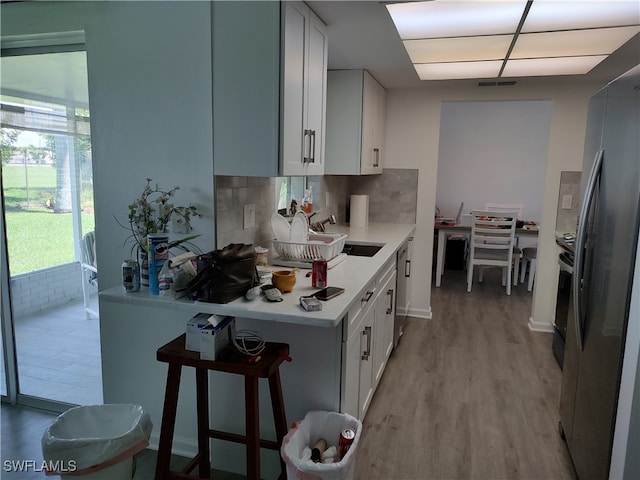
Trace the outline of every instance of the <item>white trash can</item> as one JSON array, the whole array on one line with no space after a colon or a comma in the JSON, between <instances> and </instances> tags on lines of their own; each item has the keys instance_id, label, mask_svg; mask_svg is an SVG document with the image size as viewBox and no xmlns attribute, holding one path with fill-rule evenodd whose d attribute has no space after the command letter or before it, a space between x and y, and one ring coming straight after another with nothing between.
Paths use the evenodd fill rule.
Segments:
<instances>
[{"instance_id":1,"label":"white trash can","mask_svg":"<svg viewBox=\"0 0 640 480\"><path fill-rule=\"evenodd\" d=\"M42 437L42 447L47 475L60 475L63 480L80 477L84 480L131 480L133 473L133 456L148 446L148 442L152 427L152 423L148 414L141 406L132 404L107 404L75 407L63 413L47 428Z\"/></svg>"},{"instance_id":2,"label":"white trash can","mask_svg":"<svg viewBox=\"0 0 640 480\"><path fill-rule=\"evenodd\" d=\"M322 411L311 411L306 414L304 420L297 422L284 438L281 450L281 455L287 466L287 480L343 480L353 478L355 467L355 455L362 431L362 423L351 415L334 412ZM313 463L309 457L311 447L320 439L324 439L328 446L338 447L341 432L348 427L355 432L355 436L349 449L344 456L333 463Z\"/></svg>"}]
</instances>

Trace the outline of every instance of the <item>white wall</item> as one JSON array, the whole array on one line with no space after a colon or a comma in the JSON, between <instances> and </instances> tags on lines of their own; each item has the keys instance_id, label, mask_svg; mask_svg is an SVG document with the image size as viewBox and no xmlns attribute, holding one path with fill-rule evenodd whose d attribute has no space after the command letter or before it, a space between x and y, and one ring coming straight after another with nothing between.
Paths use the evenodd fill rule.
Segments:
<instances>
[{"instance_id":1,"label":"white wall","mask_svg":"<svg viewBox=\"0 0 640 480\"><path fill-rule=\"evenodd\" d=\"M416 229L411 294L412 310L410 315L427 317L431 316L431 272L433 245L433 221L437 187L441 104L446 101L549 100L553 103L549 137L548 160L545 172L541 226L539 241L539 262L531 319L523 318L533 329L550 330L553 321L557 281L557 260L555 240L555 222L561 170L581 170L588 100L601 86L582 83L558 83L540 82L539 85L494 88L443 86L388 91L385 140L387 149L385 166L392 168L419 168L417 225ZM432 312L436 319L438 312Z\"/></svg>"},{"instance_id":2,"label":"white wall","mask_svg":"<svg viewBox=\"0 0 640 480\"><path fill-rule=\"evenodd\" d=\"M482 101L464 102L443 102L441 113L436 204L444 217L455 217L460 203L464 202L464 213L469 213L472 209L484 208L486 202L524 204L522 220L540 221L542 217L543 196L552 106L551 101Z\"/></svg>"},{"instance_id":3,"label":"white wall","mask_svg":"<svg viewBox=\"0 0 640 480\"><path fill-rule=\"evenodd\" d=\"M84 30L86 39L93 154L97 254L101 291L121 283L120 265L129 255L129 248L123 247L128 232L117 225L116 218L126 224L129 204L140 194L148 176L163 187L180 186L175 203L196 205L204 217L194 221L195 232L203 235L195 242L204 250L212 249L215 241L213 189L210 6L208 2L20 2L2 5L2 36L8 36Z\"/></svg>"},{"instance_id":4,"label":"white wall","mask_svg":"<svg viewBox=\"0 0 640 480\"><path fill-rule=\"evenodd\" d=\"M210 2L21 2L2 5L2 36L85 30L88 69L93 157L97 255L100 291L121 284L121 261L129 256L129 248L123 246L128 234L116 221L126 222L129 204L141 193L148 177L165 187L180 186L175 203L196 205L203 216L194 222L195 233L203 235L195 241L204 250L211 250L215 245L211 67ZM188 318L174 313L171 322L159 318L155 311L147 307L116 310L101 300L100 317L103 360L104 403L143 401L127 389L127 379L139 381L141 388L163 384L164 378L158 379L159 364L155 360L155 349L181 332ZM195 424L192 402L179 407L176 435L183 438L194 438ZM142 361L129 363L128 368L109 361L131 344L128 354L144 357ZM193 390L193 382L185 375L183 391ZM152 419L157 433L160 426L160 416L156 411ZM152 333L140 320L140 316L153 323Z\"/></svg>"}]
</instances>

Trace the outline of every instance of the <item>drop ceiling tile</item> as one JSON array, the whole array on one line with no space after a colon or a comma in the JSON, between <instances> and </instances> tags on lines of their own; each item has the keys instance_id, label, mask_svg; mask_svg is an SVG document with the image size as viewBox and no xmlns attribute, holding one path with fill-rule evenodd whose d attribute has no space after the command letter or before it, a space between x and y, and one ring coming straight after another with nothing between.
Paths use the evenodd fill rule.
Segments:
<instances>
[{"instance_id":1,"label":"drop ceiling tile","mask_svg":"<svg viewBox=\"0 0 640 480\"><path fill-rule=\"evenodd\" d=\"M389 13L396 26L402 40L413 39L506 34L515 32L527 2L520 0L496 0L487 2L463 0L461 1L432 1L399 3L386 5Z\"/></svg>"},{"instance_id":2,"label":"drop ceiling tile","mask_svg":"<svg viewBox=\"0 0 640 480\"><path fill-rule=\"evenodd\" d=\"M640 3L636 0L579 1L543 0L534 0L523 26L522 32L548 31L635 25L640 24Z\"/></svg>"},{"instance_id":3,"label":"drop ceiling tile","mask_svg":"<svg viewBox=\"0 0 640 480\"><path fill-rule=\"evenodd\" d=\"M508 60L502 74L502 77L528 77L558 75L574 75L587 73L607 57L605 54L598 56L567 57L551 58L527 59L516 59Z\"/></svg>"},{"instance_id":4,"label":"drop ceiling tile","mask_svg":"<svg viewBox=\"0 0 640 480\"><path fill-rule=\"evenodd\" d=\"M512 35L502 35L498 36L466 37L412 40L407 40L403 42L412 63L452 62L460 61L496 60L505 58L512 39Z\"/></svg>"},{"instance_id":5,"label":"drop ceiling tile","mask_svg":"<svg viewBox=\"0 0 640 480\"><path fill-rule=\"evenodd\" d=\"M503 61L497 60L498 61L474 62L435 63L423 64L415 64L414 67L418 75L421 80L436 80L457 79L480 78L494 78L498 76Z\"/></svg>"},{"instance_id":6,"label":"drop ceiling tile","mask_svg":"<svg viewBox=\"0 0 640 480\"><path fill-rule=\"evenodd\" d=\"M528 58L597 55L610 54L625 43L640 31L640 26L608 28L554 32L520 34L511 54L509 58Z\"/></svg>"}]
</instances>

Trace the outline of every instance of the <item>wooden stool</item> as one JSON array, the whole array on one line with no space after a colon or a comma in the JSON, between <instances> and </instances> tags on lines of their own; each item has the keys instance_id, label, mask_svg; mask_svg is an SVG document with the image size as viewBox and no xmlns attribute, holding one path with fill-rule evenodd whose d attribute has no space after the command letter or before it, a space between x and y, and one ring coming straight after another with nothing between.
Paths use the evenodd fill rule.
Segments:
<instances>
[{"instance_id":1,"label":"wooden stool","mask_svg":"<svg viewBox=\"0 0 640 480\"><path fill-rule=\"evenodd\" d=\"M157 361L169 363L156 468L156 479L210 478L209 437L246 444L247 479L260 479L260 446L279 451L287 431L287 426L279 370L279 366L285 359L290 360L288 343L266 343L259 362L249 363L248 357L233 348L226 349L218 361L201 360L199 352L185 350L185 333L157 350ZM245 376L245 400L246 434L242 435L209 429L208 370L220 371ZM198 453L181 472L170 471L170 461L182 365L196 368L196 390L198 441ZM258 382L258 378L268 378L276 432L277 441L260 440ZM186 476L198 466L199 477ZM281 458L282 478L286 478L286 466Z\"/></svg>"}]
</instances>

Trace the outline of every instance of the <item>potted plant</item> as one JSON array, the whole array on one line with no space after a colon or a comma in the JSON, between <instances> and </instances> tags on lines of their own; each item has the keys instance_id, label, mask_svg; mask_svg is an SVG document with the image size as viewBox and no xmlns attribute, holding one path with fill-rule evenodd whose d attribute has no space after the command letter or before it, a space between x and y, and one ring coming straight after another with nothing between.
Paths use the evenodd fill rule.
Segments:
<instances>
[{"instance_id":1,"label":"potted plant","mask_svg":"<svg viewBox=\"0 0 640 480\"><path fill-rule=\"evenodd\" d=\"M130 230L131 234L124 243L132 243L131 250L131 255L134 259L134 251L140 259L142 274L142 283L148 285L148 273L145 279L145 262L148 258L149 250L148 236L156 234L168 234L171 225L172 233L179 234L188 234L192 231L191 220L200 215L194 205L182 206L177 206L173 203L175 194L179 190L179 186L175 186L167 191L156 184L152 186L152 178L147 178L145 187L139 196L128 207L128 226L118 222L122 226ZM185 251L189 251L189 247L200 250L190 242L200 235L188 235L178 239L171 239L168 244L169 249L174 248L179 248Z\"/></svg>"}]
</instances>

